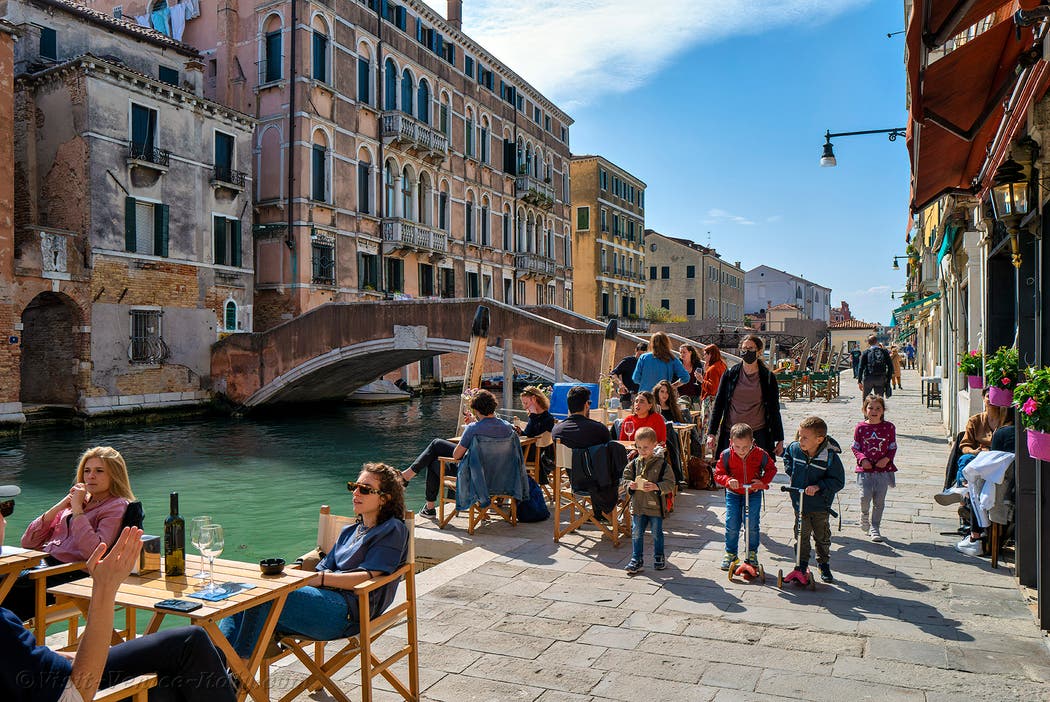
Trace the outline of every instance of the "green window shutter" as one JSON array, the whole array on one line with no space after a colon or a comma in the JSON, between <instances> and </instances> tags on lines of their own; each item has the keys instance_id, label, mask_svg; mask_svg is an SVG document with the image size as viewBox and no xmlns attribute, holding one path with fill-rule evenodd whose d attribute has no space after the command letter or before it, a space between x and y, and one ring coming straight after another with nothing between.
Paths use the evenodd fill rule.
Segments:
<instances>
[{"instance_id":1,"label":"green window shutter","mask_svg":"<svg viewBox=\"0 0 1050 702\"><path fill-rule=\"evenodd\" d=\"M168 251L169 207L166 205L156 205L154 208L154 254L163 257L168 257Z\"/></svg>"},{"instance_id":2,"label":"green window shutter","mask_svg":"<svg viewBox=\"0 0 1050 702\"><path fill-rule=\"evenodd\" d=\"M124 200L124 251L135 251L135 198L127 196Z\"/></svg>"},{"instance_id":3,"label":"green window shutter","mask_svg":"<svg viewBox=\"0 0 1050 702\"><path fill-rule=\"evenodd\" d=\"M240 220L231 220L229 224L231 231L231 265L237 267L242 266L241 257L241 224Z\"/></svg>"},{"instance_id":4,"label":"green window shutter","mask_svg":"<svg viewBox=\"0 0 1050 702\"><path fill-rule=\"evenodd\" d=\"M225 265L225 241L226 221L224 217L218 216L213 216L213 240L214 262L217 265Z\"/></svg>"}]
</instances>

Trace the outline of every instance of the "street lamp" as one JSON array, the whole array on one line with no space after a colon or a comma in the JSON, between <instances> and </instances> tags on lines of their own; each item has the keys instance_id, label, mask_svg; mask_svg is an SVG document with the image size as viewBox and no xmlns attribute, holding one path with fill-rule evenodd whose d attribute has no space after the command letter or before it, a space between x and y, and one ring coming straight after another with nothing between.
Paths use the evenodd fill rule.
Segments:
<instances>
[{"instance_id":1,"label":"street lamp","mask_svg":"<svg viewBox=\"0 0 1050 702\"><path fill-rule=\"evenodd\" d=\"M891 291L891 299L896 299L895 295L906 295L910 293L910 291Z\"/></svg>"},{"instance_id":2,"label":"street lamp","mask_svg":"<svg viewBox=\"0 0 1050 702\"><path fill-rule=\"evenodd\" d=\"M832 137L840 137L860 135L881 134L887 134L889 141L894 141L899 137L904 137L906 134L906 128L900 128L876 130L871 130L837 133L832 133L828 129L825 135L826 141L823 147L823 152L820 162L820 167L833 167L837 165L837 161L833 151L833 145L831 141Z\"/></svg>"},{"instance_id":3,"label":"street lamp","mask_svg":"<svg viewBox=\"0 0 1050 702\"><path fill-rule=\"evenodd\" d=\"M900 269L898 262L899 259L907 259L911 258L907 255L902 255L898 256L893 256L892 269L896 271Z\"/></svg>"},{"instance_id":4,"label":"street lamp","mask_svg":"<svg viewBox=\"0 0 1050 702\"><path fill-rule=\"evenodd\" d=\"M1028 194L1028 180L1025 176L1023 167L1010 157L997 169L993 179L992 198L992 206L995 219L1002 222L1010 236L1012 257L1012 261L1015 268L1021 267L1018 225L1029 209Z\"/></svg>"}]
</instances>

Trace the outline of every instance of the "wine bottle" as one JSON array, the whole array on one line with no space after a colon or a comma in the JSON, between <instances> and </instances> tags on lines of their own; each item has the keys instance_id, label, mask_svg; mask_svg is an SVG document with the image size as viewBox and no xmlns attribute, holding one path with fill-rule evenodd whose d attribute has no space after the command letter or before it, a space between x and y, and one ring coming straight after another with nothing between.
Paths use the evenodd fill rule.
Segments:
<instances>
[{"instance_id":1,"label":"wine bottle","mask_svg":"<svg viewBox=\"0 0 1050 702\"><path fill-rule=\"evenodd\" d=\"M170 515L165 519L164 530L164 554L165 572L167 576L176 576L183 575L185 571L185 544L184 521L178 512L178 493L173 491L170 495Z\"/></svg>"}]
</instances>

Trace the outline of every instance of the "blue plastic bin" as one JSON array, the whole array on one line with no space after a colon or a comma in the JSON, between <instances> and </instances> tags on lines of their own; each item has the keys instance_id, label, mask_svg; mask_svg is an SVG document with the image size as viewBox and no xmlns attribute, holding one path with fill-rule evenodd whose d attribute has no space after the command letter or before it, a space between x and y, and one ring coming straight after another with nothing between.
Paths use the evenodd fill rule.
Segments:
<instances>
[{"instance_id":1,"label":"blue plastic bin","mask_svg":"<svg viewBox=\"0 0 1050 702\"><path fill-rule=\"evenodd\" d=\"M600 391L598 384L586 383L554 383L550 400L550 411L553 416L558 419L565 419L569 414L567 407L567 395L569 390L573 387L580 385L588 388L591 393L591 408L596 409L598 405L598 400Z\"/></svg>"}]
</instances>

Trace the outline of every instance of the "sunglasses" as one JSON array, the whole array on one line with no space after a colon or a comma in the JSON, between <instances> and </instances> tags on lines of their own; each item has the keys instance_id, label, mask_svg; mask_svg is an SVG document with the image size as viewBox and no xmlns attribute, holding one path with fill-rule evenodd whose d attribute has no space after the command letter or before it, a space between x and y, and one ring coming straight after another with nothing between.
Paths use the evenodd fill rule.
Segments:
<instances>
[{"instance_id":1,"label":"sunglasses","mask_svg":"<svg viewBox=\"0 0 1050 702\"><path fill-rule=\"evenodd\" d=\"M363 495L384 494L382 490L379 489L366 484L352 481L347 481L347 488L349 492L359 491Z\"/></svg>"}]
</instances>

